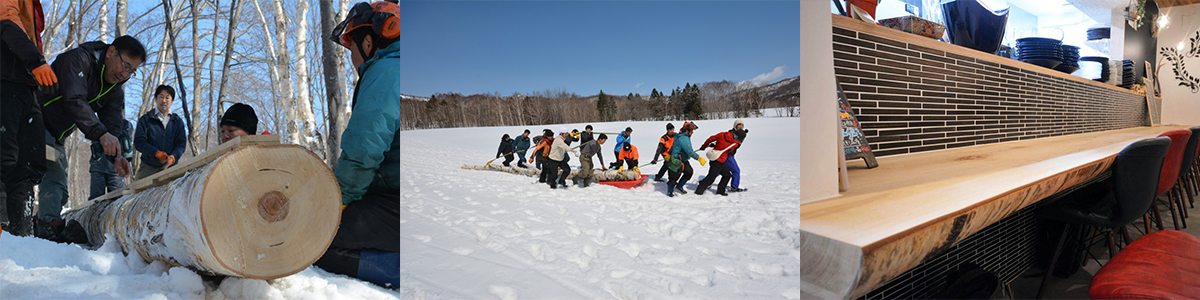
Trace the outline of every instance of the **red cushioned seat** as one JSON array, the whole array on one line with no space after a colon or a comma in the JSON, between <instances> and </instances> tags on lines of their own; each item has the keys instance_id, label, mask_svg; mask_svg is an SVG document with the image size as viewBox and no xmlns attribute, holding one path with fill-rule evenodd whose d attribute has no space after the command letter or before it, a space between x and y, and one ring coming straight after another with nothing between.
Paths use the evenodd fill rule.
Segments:
<instances>
[{"instance_id":1,"label":"red cushioned seat","mask_svg":"<svg viewBox=\"0 0 1200 300\"><path fill-rule=\"evenodd\" d=\"M1112 259L1094 276L1089 291L1089 296L1093 299L1200 299L1200 238L1178 231L1165 230L1155 232L1137 239Z\"/></svg>"}]
</instances>

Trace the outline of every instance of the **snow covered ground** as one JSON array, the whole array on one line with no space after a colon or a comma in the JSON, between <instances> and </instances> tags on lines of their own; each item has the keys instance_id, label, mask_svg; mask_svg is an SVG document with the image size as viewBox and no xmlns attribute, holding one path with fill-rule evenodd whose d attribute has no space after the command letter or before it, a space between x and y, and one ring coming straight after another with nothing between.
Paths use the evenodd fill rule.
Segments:
<instances>
[{"instance_id":1,"label":"snow covered ground","mask_svg":"<svg viewBox=\"0 0 1200 300\"><path fill-rule=\"evenodd\" d=\"M708 193L698 197L691 192L708 169L693 161L696 173L687 186L689 194L667 198L665 183L650 182L631 191L603 185L554 190L530 177L498 172L459 169L463 165L481 165L494 157L502 134L519 135L526 127L536 134L546 127L557 131L560 126L583 129L585 124L419 130L402 132L401 269L401 296L412 299L799 299L799 294L799 127L799 118L744 118L750 133L736 158L743 171L742 187L750 190L725 197ZM649 162L667 121L591 123L597 132L616 132L633 127L633 144L639 148L642 164ZM733 119L699 121L694 147L709 136L732 127ZM604 147L605 162L611 162L614 135ZM641 172L653 175L662 163L645 167ZM578 158L572 157L572 167L578 167Z\"/></svg>"},{"instance_id":2,"label":"snow covered ground","mask_svg":"<svg viewBox=\"0 0 1200 300\"><path fill-rule=\"evenodd\" d=\"M217 285L206 282L198 275L189 269L169 266L161 262L147 263L135 254L131 257L125 256L111 236L108 243L96 250L87 250L75 245L59 244L31 237L17 237L5 232L0 237L0 299L206 299L210 300L231 299L398 299L400 294L356 279L334 274L312 267L291 276L273 280L226 278Z\"/></svg>"}]
</instances>

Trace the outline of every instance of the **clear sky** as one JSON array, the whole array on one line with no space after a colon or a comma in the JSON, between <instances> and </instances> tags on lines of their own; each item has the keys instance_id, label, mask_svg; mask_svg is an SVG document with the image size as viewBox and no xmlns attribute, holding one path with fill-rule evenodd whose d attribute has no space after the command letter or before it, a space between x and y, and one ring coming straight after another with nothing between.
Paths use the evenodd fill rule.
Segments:
<instances>
[{"instance_id":1,"label":"clear sky","mask_svg":"<svg viewBox=\"0 0 1200 300\"><path fill-rule=\"evenodd\" d=\"M503 96L559 88L582 95L593 95L603 89L606 94L650 93L652 88L668 91L683 84L722 80L771 82L799 75L799 1L415 1L401 1L401 93L426 97L433 94L453 92L465 95L498 92Z\"/></svg>"}]
</instances>

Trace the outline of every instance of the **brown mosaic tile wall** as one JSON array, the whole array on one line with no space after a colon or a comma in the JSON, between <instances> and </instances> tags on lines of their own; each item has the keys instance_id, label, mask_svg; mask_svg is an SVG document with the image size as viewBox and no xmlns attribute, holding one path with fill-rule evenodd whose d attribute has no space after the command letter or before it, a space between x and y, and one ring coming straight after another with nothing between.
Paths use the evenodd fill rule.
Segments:
<instances>
[{"instance_id":1,"label":"brown mosaic tile wall","mask_svg":"<svg viewBox=\"0 0 1200 300\"><path fill-rule=\"evenodd\" d=\"M860 121L865 136L877 156L911 153L983 144L1135 127L1148 124L1144 97L1121 91L1070 80L1042 73L1053 70L1031 71L920 46L834 26L833 31L835 73Z\"/></svg>"}]
</instances>

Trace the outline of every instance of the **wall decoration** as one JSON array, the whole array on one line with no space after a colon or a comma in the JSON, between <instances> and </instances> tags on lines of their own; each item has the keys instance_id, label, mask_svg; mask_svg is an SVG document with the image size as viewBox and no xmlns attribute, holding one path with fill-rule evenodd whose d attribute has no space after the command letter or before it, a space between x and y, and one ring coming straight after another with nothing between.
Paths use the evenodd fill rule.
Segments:
<instances>
[{"instance_id":1,"label":"wall decoration","mask_svg":"<svg viewBox=\"0 0 1200 300\"><path fill-rule=\"evenodd\" d=\"M1178 85L1190 88L1193 94L1200 92L1200 79L1191 75L1185 63L1185 59L1196 58L1200 58L1200 31L1197 31L1193 37L1189 39L1190 45L1189 49L1182 49L1167 47L1162 47L1161 52L1164 59L1171 63L1172 69L1176 79L1180 81Z\"/></svg>"}]
</instances>

